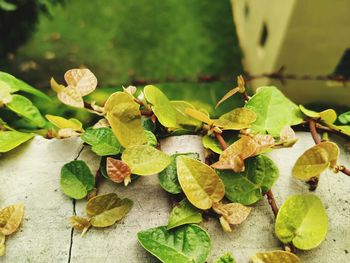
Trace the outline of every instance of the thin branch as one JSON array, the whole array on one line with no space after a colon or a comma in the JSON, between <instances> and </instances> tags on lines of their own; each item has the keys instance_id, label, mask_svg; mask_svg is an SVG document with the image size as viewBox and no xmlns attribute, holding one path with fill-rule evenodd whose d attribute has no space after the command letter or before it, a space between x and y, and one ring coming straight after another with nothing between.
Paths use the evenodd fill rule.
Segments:
<instances>
[{"instance_id":1,"label":"thin branch","mask_svg":"<svg viewBox=\"0 0 350 263\"><path fill-rule=\"evenodd\" d=\"M277 216L279 209L274 198L274 196L271 190L271 188L266 194L268 202L270 205L275 217L277 217Z\"/></svg>"},{"instance_id":2,"label":"thin branch","mask_svg":"<svg viewBox=\"0 0 350 263\"><path fill-rule=\"evenodd\" d=\"M140 110L141 114L141 115L145 116L150 117L154 114L153 113L152 111L144 110Z\"/></svg>"},{"instance_id":3,"label":"thin branch","mask_svg":"<svg viewBox=\"0 0 350 263\"><path fill-rule=\"evenodd\" d=\"M245 91L242 93L241 94L245 102L249 101L249 97L246 91Z\"/></svg>"},{"instance_id":4,"label":"thin branch","mask_svg":"<svg viewBox=\"0 0 350 263\"><path fill-rule=\"evenodd\" d=\"M226 150L228 146L223 137L222 138L222 134L220 133L215 132L215 135L218 141L219 142L222 149L222 150Z\"/></svg>"}]
</instances>

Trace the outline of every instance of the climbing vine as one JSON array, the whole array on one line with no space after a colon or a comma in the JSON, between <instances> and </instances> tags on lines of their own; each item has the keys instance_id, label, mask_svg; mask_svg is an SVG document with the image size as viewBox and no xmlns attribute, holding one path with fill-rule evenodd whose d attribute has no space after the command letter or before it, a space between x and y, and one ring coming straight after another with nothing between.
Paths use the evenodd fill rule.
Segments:
<instances>
[{"instance_id":1,"label":"climbing vine","mask_svg":"<svg viewBox=\"0 0 350 263\"><path fill-rule=\"evenodd\" d=\"M119 198L115 193L99 195L97 181L104 179L130 187L138 177L158 175L160 186L173 197L174 203L167 225L140 231L136 237L143 248L163 262L188 262L205 263L210 255L211 243L209 234L199 226L204 217L211 216L219 221L224 231L229 232L248 218L256 203L266 196L275 218L275 236L282 242L281 250L258 253L251 258L253 262L301 262L294 253L296 249L307 250L317 247L327 236L328 220L322 201L314 193L289 196L279 209L271 189L280 176L278 166L265 154L276 148L292 147L298 139L293 129L308 129L316 144L300 156L293 167L292 177L310 184L310 190L315 190L320 176L327 168L350 176L350 170L338 162L339 147L328 139L327 133L331 132L346 137L350 137L350 112L339 115L332 109L316 112L292 102L275 87L260 87L251 98L246 92L244 80L240 75L237 80L237 87L228 92L218 103L216 107L232 96L241 96L244 101L243 107L233 109L218 118L212 118L206 110L194 107L191 103L184 101L172 101L156 86L148 85L141 89L131 86L110 95L104 105L85 101L84 97L97 89L97 79L89 69L71 69L64 74L65 84L59 84L52 77L51 86L61 102L72 107L84 109L99 116L99 121L91 127L84 127L80 120L51 115L43 116L30 100L16 92L28 92L43 99L48 99L45 95L9 74L0 72L0 106L6 111L14 112L18 117L13 128L0 118L0 152L6 152L31 139L37 132L49 138L62 138L79 136L101 160L97 175L93 175L85 161L75 160L62 166L60 177L60 187L63 193L75 200L86 199L86 216L72 216L69 221L73 228L85 235L90 227L98 228L111 226L126 216L133 206L132 200ZM202 143L207 153L205 162L196 152L168 155L161 151L159 140L166 137L193 133L202 137ZM18 227L23 216L23 204L0 209L0 255L5 253L5 236L14 232ZM235 262L234 257L228 253L219 258L216 262ZM318 130L324 133L323 139L319 138ZM171 242L175 237L178 243Z\"/></svg>"}]
</instances>

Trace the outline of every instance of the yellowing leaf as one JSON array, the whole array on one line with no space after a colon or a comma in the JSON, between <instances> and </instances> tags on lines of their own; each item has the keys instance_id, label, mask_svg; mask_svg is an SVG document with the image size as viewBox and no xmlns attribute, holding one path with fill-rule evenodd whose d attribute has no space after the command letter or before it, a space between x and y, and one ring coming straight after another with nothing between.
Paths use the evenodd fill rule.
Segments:
<instances>
[{"instance_id":1,"label":"yellowing leaf","mask_svg":"<svg viewBox=\"0 0 350 263\"><path fill-rule=\"evenodd\" d=\"M256 149L255 156L264 152L275 145L275 140L271 135L263 134L258 134L253 137L253 139L256 144Z\"/></svg>"},{"instance_id":2,"label":"yellowing leaf","mask_svg":"<svg viewBox=\"0 0 350 263\"><path fill-rule=\"evenodd\" d=\"M64 78L68 86L76 87L77 90L81 96L85 96L89 94L95 90L97 85L97 79L93 73L88 69L72 69L70 70L69 70L65 73Z\"/></svg>"},{"instance_id":3,"label":"yellowing leaf","mask_svg":"<svg viewBox=\"0 0 350 263\"><path fill-rule=\"evenodd\" d=\"M100 195L92 198L87 202L86 207L86 212L90 219L91 225L95 227L107 227L112 225L116 222L120 220L129 212L133 205L133 202L129 199L122 199L118 198L117 194L113 193L108 193L110 194Z\"/></svg>"},{"instance_id":4,"label":"yellowing leaf","mask_svg":"<svg viewBox=\"0 0 350 263\"><path fill-rule=\"evenodd\" d=\"M128 94L132 95L136 93L137 89L135 86L129 86L126 88L123 87L124 92L128 93Z\"/></svg>"},{"instance_id":5,"label":"yellowing leaf","mask_svg":"<svg viewBox=\"0 0 350 263\"><path fill-rule=\"evenodd\" d=\"M231 97L238 92L239 92L240 88L238 87L232 89L222 97L216 105L215 108L219 107L219 105L220 105L229 98Z\"/></svg>"},{"instance_id":6,"label":"yellowing leaf","mask_svg":"<svg viewBox=\"0 0 350 263\"><path fill-rule=\"evenodd\" d=\"M281 207L277 215L275 226L275 233L279 240L285 244L292 242L295 247L304 250L308 250L317 247L325 238L328 228L328 219L325 210L321 201L317 196L308 194L310 195L295 195L288 197Z\"/></svg>"},{"instance_id":7,"label":"yellowing leaf","mask_svg":"<svg viewBox=\"0 0 350 263\"><path fill-rule=\"evenodd\" d=\"M63 138L78 137L81 133L75 131L74 129L70 128L63 128L65 129L60 129L57 134L58 138Z\"/></svg>"},{"instance_id":8,"label":"yellowing leaf","mask_svg":"<svg viewBox=\"0 0 350 263\"><path fill-rule=\"evenodd\" d=\"M0 257L4 255L5 253L5 235L0 232Z\"/></svg>"},{"instance_id":9,"label":"yellowing leaf","mask_svg":"<svg viewBox=\"0 0 350 263\"><path fill-rule=\"evenodd\" d=\"M253 263L301 263L300 259L294 254L286 251L274 250L276 251L266 252L262 252L258 253L251 258Z\"/></svg>"},{"instance_id":10,"label":"yellowing leaf","mask_svg":"<svg viewBox=\"0 0 350 263\"><path fill-rule=\"evenodd\" d=\"M298 179L302 180L307 181L314 177L318 177L325 169L331 165L332 167L336 165L339 154L339 148L335 143L326 141L314 146L306 151L299 157L294 166L292 172L293 176Z\"/></svg>"},{"instance_id":11,"label":"yellowing leaf","mask_svg":"<svg viewBox=\"0 0 350 263\"><path fill-rule=\"evenodd\" d=\"M113 132L122 146L126 148L136 145L141 145L147 143L147 139L141 122L141 114L139 110L139 104L136 103L131 95L123 92L116 92L111 95L108 99L105 105L105 110L107 114L107 118L112 128Z\"/></svg>"},{"instance_id":12,"label":"yellowing leaf","mask_svg":"<svg viewBox=\"0 0 350 263\"><path fill-rule=\"evenodd\" d=\"M161 90L156 87L152 85L147 85L144 89L144 93L145 97L147 100L152 106L152 110L158 119L158 120L164 127L171 128L178 128L177 118L177 114L178 114L176 110L172 105L169 100L166 96Z\"/></svg>"},{"instance_id":13,"label":"yellowing leaf","mask_svg":"<svg viewBox=\"0 0 350 263\"><path fill-rule=\"evenodd\" d=\"M72 216L71 218L70 216L69 222L70 224L75 230L82 231L82 236L84 235L91 226L90 220L86 218L77 216Z\"/></svg>"},{"instance_id":14,"label":"yellowing leaf","mask_svg":"<svg viewBox=\"0 0 350 263\"><path fill-rule=\"evenodd\" d=\"M214 124L213 120L210 119L209 116L202 112L195 109L188 108L185 110L186 114L187 114L193 118L209 125L213 125Z\"/></svg>"},{"instance_id":15,"label":"yellowing leaf","mask_svg":"<svg viewBox=\"0 0 350 263\"><path fill-rule=\"evenodd\" d=\"M191 109L195 109L195 107L191 104L185 101L170 101L171 105L176 109L177 113L177 123L182 126L194 126L196 127L201 125L201 122L193 118L186 114L186 109L190 108Z\"/></svg>"},{"instance_id":16,"label":"yellowing leaf","mask_svg":"<svg viewBox=\"0 0 350 263\"><path fill-rule=\"evenodd\" d=\"M280 135L280 139L278 143L276 144L281 145L287 147L289 147L295 144L297 140L294 130L289 126L286 126L281 130Z\"/></svg>"},{"instance_id":17,"label":"yellowing leaf","mask_svg":"<svg viewBox=\"0 0 350 263\"><path fill-rule=\"evenodd\" d=\"M160 172L166 168L170 164L171 160L170 156L158 150L151 146L145 145L138 145L140 146L135 146L125 149L122 155L122 161L126 163L130 167L133 174L141 175L145 176L146 175L152 175Z\"/></svg>"},{"instance_id":18,"label":"yellowing leaf","mask_svg":"<svg viewBox=\"0 0 350 263\"><path fill-rule=\"evenodd\" d=\"M336 112L332 109L328 109L321 112L318 112L307 109L302 105L299 105L299 107L303 114L311 118L315 119L319 119L325 122L329 123L333 123L336 121L337 117L337 116Z\"/></svg>"},{"instance_id":19,"label":"yellowing leaf","mask_svg":"<svg viewBox=\"0 0 350 263\"><path fill-rule=\"evenodd\" d=\"M10 86L6 83L0 80L0 106L4 104L6 104L12 100L11 90Z\"/></svg>"},{"instance_id":20,"label":"yellowing leaf","mask_svg":"<svg viewBox=\"0 0 350 263\"><path fill-rule=\"evenodd\" d=\"M232 229L230 225L224 216L221 216L219 219L219 221L223 230L225 231L223 232L232 232Z\"/></svg>"},{"instance_id":21,"label":"yellowing leaf","mask_svg":"<svg viewBox=\"0 0 350 263\"><path fill-rule=\"evenodd\" d=\"M57 93L64 91L65 87L66 86L57 83L53 77L50 79L50 83L52 90L53 90Z\"/></svg>"},{"instance_id":22,"label":"yellowing leaf","mask_svg":"<svg viewBox=\"0 0 350 263\"><path fill-rule=\"evenodd\" d=\"M222 115L219 119L215 120L213 120L215 126L219 127L224 130L239 130L247 128L256 120L256 116L255 112L247 108L237 108L227 113Z\"/></svg>"},{"instance_id":23,"label":"yellowing leaf","mask_svg":"<svg viewBox=\"0 0 350 263\"><path fill-rule=\"evenodd\" d=\"M205 164L199 161L190 158L185 156L177 156L177 169L178 179L181 186L187 198L192 204L198 208L203 209L208 209L212 207L213 203L218 202L222 199L225 193L224 185L219 177L212 168Z\"/></svg>"},{"instance_id":24,"label":"yellowing leaf","mask_svg":"<svg viewBox=\"0 0 350 263\"><path fill-rule=\"evenodd\" d=\"M219 157L219 161L211 165L214 169L232 169L236 172L244 171L244 160L249 157L253 155L257 150L257 146L254 140L248 136L243 136L231 145L225 150L223 152Z\"/></svg>"},{"instance_id":25,"label":"yellowing leaf","mask_svg":"<svg viewBox=\"0 0 350 263\"><path fill-rule=\"evenodd\" d=\"M218 203L214 203L212 207L215 212L220 215L222 215L229 224L234 225L240 224L244 221L245 221L251 211L251 208L243 205L239 203L233 203L223 204L219 202Z\"/></svg>"},{"instance_id":26,"label":"yellowing leaf","mask_svg":"<svg viewBox=\"0 0 350 263\"><path fill-rule=\"evenodd\" d=\"M18 228L22 220L24 213L24 206L21 202L17 204L11 205L6 207L1 210L0 211L0 232L4 235L9 235L15 232Z\"/></svg>"},{"instance_id":27,"label":"yellowing leaf","mask_svg":"<svg viewBox=\"0 0 350 263\"><path fill-rule=\"evenodd\" d=\"M17 147L18 146L34 137L34 133L24 133L12 130L10 131L0 131L0 153L5 152L7 152Z\"/></svg>"},{"instance_id":28,"label":"yellowing leaf","mask_svg":"<svg viewBox=\"0 0 350 263\"><path fill-rule=\"evenodd\" d=\"M131 170L129 166L124 162L120 160L109 157L107 157L106 166L107 173L109 178L114 182L118 183L125 182L126 186L131 180Z\"/></svg>"},{"instance_id":29,"label":"yellowing leaf","mask_svg":"<svg viewBox=\"0 0 350 263\"><path fill-rule=\"evenodd\" d=\"M62 117L58 116L50 115L48 114L44 116L53 124L57 127L61 129L69 128L74 130L75 131L82 131L82 123L78 120L73 118L69 119L66 119Z\"/></svg>"},{"instance_id":30,"label":"yellowing leaf","mask_svg":"<svg viewBox=\"0 0 350 263\"><path fill-rule=\"evenodd\" d=\"M73 86L68 86L62 91L57 94L58 99L63 103L70 106L80 108L84 108L84 102L82 97L77 88Z\"/></svg>"}]
</instances>

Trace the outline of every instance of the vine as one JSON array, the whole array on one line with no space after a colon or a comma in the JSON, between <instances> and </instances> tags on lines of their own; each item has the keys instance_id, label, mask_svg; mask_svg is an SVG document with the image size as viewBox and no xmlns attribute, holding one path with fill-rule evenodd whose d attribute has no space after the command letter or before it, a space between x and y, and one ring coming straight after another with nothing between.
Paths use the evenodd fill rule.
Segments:
<instances>
[{"instance_id":1,"label":"vine","mask_svg":"<svg viewBox=\"0 0 350 263\"><path fill-rule=\"evenodd\" d=\"M157 87L148 84L141 90L131 86L111 94L104 105L85 101L84 97L97 89L97 79L89 69L71 69L64 74L65 84L60 84L51 78L51 86L61 102L72 107L84 109L99 116L99 121L92 127L84 127L80 120L51 115L43 117L38 109L25 97L15 93L21 90L48 100L45 95L9 74L0 72L0 104L5 112L14 112L21 120L9 124L1 119L0 128L0 152L8 152L38 134L50 138L80 137L101 160L97 174L93 175L85 161L75 160L64 165L60 174L60 187L63 193L75 200L86 199L86 215L74 215L68 220L73 228L86 234L91 227L101 228L111 226L126 216L132 208L133 202L114 193L98 195L98 184L104 179L130 187L138 177L158 174L160 186L169 194L173 207L167 225L140 231L137 236L140 245L163 262L188 262L203 263L207 261L211 247L209 234L198 225L207 216L219 221L224 231L231 232L233 228L244 223L256 203L266 197L275 218L275 235L282 243L285 251L281 250L252 254L252 262L300 262L294 250L307 250L317 247L326 237L328 220L322 201L314 194L290 196L278 207L271 188L280 176L278 168L266 153L276 148L292 147L297 139L292 127L305 128L306 123L316 144L300 156L293 167L292 176L308 183L315 189L320 176L327 168L350 176L349 168L338 164L339 147L329 140L321 140L317 129L350 138L350 113L344 113L339 116L331 109L320 112L312 111L289 100L276 87L262 87L250 98L246 92L243 76L237 77L237 87L229 91L218 103L216 107L238 93L246 103L243 107L233 109L218 118L212 118L208 112L194 107L191 103L184 101L172 101ZM161 151L159 139L184 134L201 135L203 145L208 155L204 164L197 153L180 153L169 155ZM0 210L0 255L5 253L5 236L17 229L23 217L23 205L15 205ZM215 262L235 262L232 254L225 254ZM167 240L175 237L182 245L176 246ZM192 244L189 250L183 249L188 243Z\"/></svg>"}]
</instances>

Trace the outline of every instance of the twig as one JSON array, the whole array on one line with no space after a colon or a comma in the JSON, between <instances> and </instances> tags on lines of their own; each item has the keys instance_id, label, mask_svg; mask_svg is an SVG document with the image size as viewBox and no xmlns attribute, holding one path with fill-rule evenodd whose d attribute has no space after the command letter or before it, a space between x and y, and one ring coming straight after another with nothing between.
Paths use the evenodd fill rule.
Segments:
<instances>
[{"instance_id":1,"label":"twig","mask_svg":"<svg viewBox=\"0 0 350 263\"><path fill-rule=\"evenodd\" d=\"M245 102L249 101L249 97L246 91L245 91L242 93L241 94Z\"/></svg>"},{"instance_id":2,"label":"twig","mask_svg":"<svg viewBox=\"0 0 350 263\"><path fill-rule=\"evenodd\" d=\"M227 144L222 136L222 134L217 132L215 132L215 135L218 141L219 142L222 149L222 150L226 150L228 146L227 145Z\"/></svg>"},{"instance_id":3,"label":"twig","mask_svg":"<svg viewBox=\"0 0 350 263\"><path fill-rule=\"evenodd\" d=\"M279 209L274 198L274 196L271 190L270 188L270 190L266 192L267 199L273 212L275 217L277 217L277 216Z\"/></svg>"},{"instance_id":4,"label":"twig","mask_svg":"<svg viewBox=\"0 0 350 263\"><path fill-rule=\"evenodd\" d=\"M153 113L152 111L144 110L140 110L141 114L141 115L150 117L154 114Z\"/></svg>"}]
</instances>

